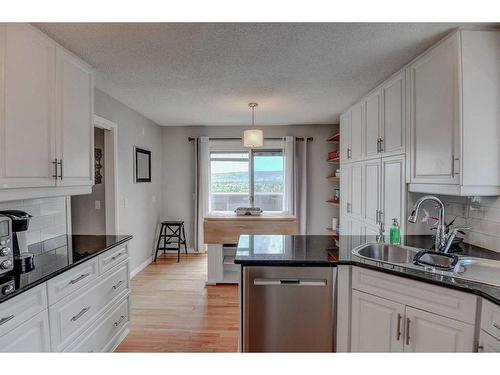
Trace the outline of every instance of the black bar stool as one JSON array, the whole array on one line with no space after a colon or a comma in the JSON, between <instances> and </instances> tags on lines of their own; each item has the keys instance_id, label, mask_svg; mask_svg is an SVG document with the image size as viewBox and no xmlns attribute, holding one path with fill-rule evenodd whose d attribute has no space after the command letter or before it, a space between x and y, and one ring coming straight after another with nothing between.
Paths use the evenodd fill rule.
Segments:
<instances>
[{"instance_id":1,"label":"black bar stool","mask_svg":"<svg viewBox=\"0 0 500 375\"><path fill-rule=\"evenodd\" d=\"M156 262L158 251L163 250L164 255L167 250L177 250L178 258L177 262L181 261L180 260L180 253L181 245L184 245L185 252L187 256L186 235L185 237L184 221L163 221L161 224L160 234L158 240L157 246L154 259L154 262ZM170 244L177 244L177 247L166 247ZM159 246L162 240L163 238L163 246Z\"/></svg>"}]
</instances>

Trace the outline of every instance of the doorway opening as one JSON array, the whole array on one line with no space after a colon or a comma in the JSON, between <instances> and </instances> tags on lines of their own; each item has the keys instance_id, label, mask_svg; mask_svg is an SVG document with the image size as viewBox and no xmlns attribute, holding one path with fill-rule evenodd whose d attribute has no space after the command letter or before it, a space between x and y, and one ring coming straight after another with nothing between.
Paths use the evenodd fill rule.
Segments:
<instances>
[{"instance_id":1,"label":"doorway opening","mask_svg":"<svg viewBox=\"0 0 500 375\"><path fill-rule=\"evenodd\" d=\"M91 194L73 196L70 198L71 212L71 230L72 234L102 235L109 235L118 234L117 173L117 128L116 124L98 116L94 116L94 183Z\"/></svg>"}]
</instances>

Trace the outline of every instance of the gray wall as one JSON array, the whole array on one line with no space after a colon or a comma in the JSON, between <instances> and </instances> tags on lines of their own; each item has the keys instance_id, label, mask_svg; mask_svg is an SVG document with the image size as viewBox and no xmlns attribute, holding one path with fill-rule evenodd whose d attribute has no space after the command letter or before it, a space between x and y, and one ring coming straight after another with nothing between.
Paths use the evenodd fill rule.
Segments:
<instances>
[{"instance_id":1,"label":"gray wall","mask_svg":"<svg viewBox=\"0 0 500 375\"><path fill-rule=\"evenodd\" d=\"M208 136L215 137L219 136L240 137L247 127L225 126L213 126L209 127L195 126L188 127L163 127L163 174L164 178L163 213L165 219L181 219L185 221L188 244L189 249L193 247L194 231L194 190L195 178L194 143L188 141L187 137ZM325 179L332 172L334 167L326 162L327 152L336 149L325 141L339 127L335 125L291 125L289 126L278 126L262 127L265 137L279 137L289 135L300 137L314 137L314 141L309 142L308 157L308 234L326 234L325 227L331 227L331 220L333 216L338 217L338 209L325 203L325 201L333 196L333 188L339 185Z\"/></svg>"},{"instance_id":2,"label":"gray wall","mask_svg":"<svg viewBox=\"0 0 500 375\"><path fill-rule=\"evenodd\" d=\"M106 181L104 163L105 165L104 154L104 129L94 128L94 147L102 150L102 159L101 163L104 167L101 169L102 179L102 183L92 185L92 194L82 195L71 196L71 227L73 234L89 234L102 235L106 234L105 199L105 187ZM100 201L100 209L95 208L95 201Z\"/></svg>"},{"instance_id":3,"label":"gray wall","mask_svg":"<svg viewBox=\"0 0 500 375\"><path fill-rule=\"evenodd\" d=\"M131 234L135 237L130 244L130 250L131 256L130 261L132 270L148 259L152 252L156 226L159 220L162 207L162 131L161 127L100 90L96 89L95 94L95 114L118 124L118 199L119 203L118 216L120 234ZM135 184L133 180L133 149L135 145L152 151L152 182ZM127 207L124 206L127 200Z\"/></svg>"}]
</instances>

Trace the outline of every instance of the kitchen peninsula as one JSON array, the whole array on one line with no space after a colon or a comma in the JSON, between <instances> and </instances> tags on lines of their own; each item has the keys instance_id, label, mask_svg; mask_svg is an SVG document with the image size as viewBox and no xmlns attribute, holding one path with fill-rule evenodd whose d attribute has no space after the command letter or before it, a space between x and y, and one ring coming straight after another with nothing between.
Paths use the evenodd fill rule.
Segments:
<instances>
[{"instance_id":1,"label":"kitchen peninsula","mask_svg":"<svg viewBox=\"0 0 500 375\"><path fill-rule=\"evenodd\" d=\"M286 213L263 212L260 216L238 216L232 212L217 212L216 211L208 214L204 219L204 241L207 245L208 261L207 284L212 285L219 283L226 283L235 284L239 283L240 275L240 266L234 263L239 236L243 234L254 235L292 235L298 233L298 223L296 217L290 214Z\"/></svg>"}]
</instances>

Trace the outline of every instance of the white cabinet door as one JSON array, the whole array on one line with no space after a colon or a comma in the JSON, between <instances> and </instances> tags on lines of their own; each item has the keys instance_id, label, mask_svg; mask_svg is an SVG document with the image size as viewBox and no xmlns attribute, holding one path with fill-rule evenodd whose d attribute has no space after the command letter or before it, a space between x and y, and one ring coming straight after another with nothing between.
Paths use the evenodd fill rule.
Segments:
<instances>
[{"instance_id":1,"label":"white cabinet door","mask_svg":"<svg viewBox=\"0 0 500 375\"><path fill-rule=\"evenodd\" d=\"M354 237L351 237L351 242L350 244L351 248L354 248L361 245L363 240L362 236L364 236L365 231L365 227L364 223L357 220L355 220L351 219L350 221L349 219L349 235Z\"/></svg>"},{"instance_id":2,"label":"white cabinet door","mask_svg":"<svg viewBox=\"0 0 500 375\"><path fill-rule=\"evenodd\" d=\"M410 117L411 139L411 183L459 184L460 140L459 136L460 128L460 75L459 34L455 33L410 65Z\"/></svg>"},{"instance_id":3,"label":"white cabinet door","mask_svg":"<svg viewBox=\"0 0 500 375\"><path fill-rule=\"evenodd\" d=\"M379 211L381 206L380 202L381 182L381 164L380 159L375 159L364 162L364 176L363 180L364 186L362 190L364 191L364 213L365 223L371 225L378 225L379 221Z\"/></svg>"},{"instance_id":4,"label":"white cabinet door","mask_svg":"<svg viewBox=\"0 0 500 375\"><path fill-rule=\"evenodd\" d=\"M403 70L384 84L382 88L382 118L380 134L381 140L381 151L384 156L403 153L405 152L405 139L406 135L405 128L405 75Z\"/></svg>"},{"instance_id":5,"label":"white cabinet door","mask_svg":"<svg viewBox=\"0 0 500 375\"><path fill-rule=\"evenodd\" d=\"M406 306L405 329L405 352L472 352L474 341L474 325L462 322Z\"/></svg>"},{"instance_id":6,"label":"white cabinet door","mask_svg":"<svg viewBox=\"0 0 500 375\"><path fill-rule=\"evenodd\" d=\"M385 226L387 232L392 225L393 217L397 219L403 233L404 231L406 220L405 214L406 200L405 164L405 154L402 155L382 158L381 199L381 219Z\"/></svg>"},{"instance_id":7,"label":"white cabinet door","mask_svg":"<svg viewBox=\"0 0 500 375\"><path fill-rule=\"evenodd\" d=\"M0 24L0 68L2 77L0 91L0 168L0 188L33 187L55 186L54 167L55 154L54 84L55 64L55 43L28 24Z\"/></svg>"},{"instance_id":8,"label":"white cabinet door","mask_svg":"<svg viewBox=\"0 0 500 375\"><path fill-rule=\"evenodd\" d=\"M484 331L480 329L479 340L478 351L480 352L493 353L500 353L500 341L495 338Z\"/></svg>"},{"instance_id":9,"label":"white cabinet door","mask_svg":"<svg viewBox=\"0 0 500 375\"><path fill-rule=\"evenodd\" d=\"M348 111L340 116L340 154L341 162L346 162L350 161L351 153L351 139L350 116L350 112Z\"/></svg>"},{"instance_id":10,"label":"white cabinet door","mask_svg":"<svg viewBox=\"0 0 500 375\"><path fill-rule=\"evenodd\" d=\"M93 185L93 94L94 90L93 79L93 73L90 67L65 50L57 48L56 55L56 90L57 104L56 108L57 118L57 126L58 152L59 158L62 162L59 169L62 176L58 181L58 185L70 186L75 185Z\"/></svg>"},{"instance_id":11,"label":"white cabinet door","mask_svg":"<svg viewBox=\"0 0 500 375\"><path fill-rule=\"evenodd\" d=\"M354 218L359 220L363 220L363 163L354 163L350 165L350 193L348 209L349 215Z\"/></svg>"},{"instance_id":12,"label":"white cabinet door","mask_svg":"<svg viewBox=\"0 0 500 375\"><path fill-rule=\"evenodd\" d=\"M366 157L375 157L380 156L379 143L379 139L381 115L381 91L377 90L366 98L364 102L364 148Z\"/></svg>"},{"instance_id":13,"label":"white cabinet door","mask_svg":"<svg viewBox=\"0 0 500 375\"><path fill-rule=\"evenodd\" d=\"M44 310L8 333L0 337L0 352L28 352L32 353L41 352L50 352L50 333L48 315L48 311Z\"/></svg>"},{"instance_id":14,"label":"white cabinet door","mask_svg":"<svg viewBox=\"0 0 500 375\"><path fill-rule=\"evenodd\" d=\"M363 106L361 102L351 108L350 113L350 125L351 157L352 161L358 161L362 159L363 155L363 122L362 118Z\"/></svg>"},{"instance_id":15,"label":"white cabinet door","mask_svg":"<svg viewBox=\"0 0 500 375\"><path fill-rule=\"evenodd\" d=\"M403 322L405 309L404 305L378 297L355 290L352 290L352 303L351 352L402 352L404 335L403 328Z\"/></svg>"}]
</instances>

